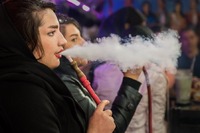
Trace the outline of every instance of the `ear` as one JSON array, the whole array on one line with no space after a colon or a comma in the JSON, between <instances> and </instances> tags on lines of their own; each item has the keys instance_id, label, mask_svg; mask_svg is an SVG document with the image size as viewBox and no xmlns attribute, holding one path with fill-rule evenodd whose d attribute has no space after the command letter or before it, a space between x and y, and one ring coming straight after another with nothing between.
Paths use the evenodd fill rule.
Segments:
<instances>
[{"instance_id":1,"label":"ear","mask_svg":"<svg viewBox=\"0 0 200 133\"><path fill-rule=\"evenodd\" d=\"M41 50L37 47L36 47L33 52L34 57L38 60L42 58L42 54Z\"/></svg>"}]
</instances>

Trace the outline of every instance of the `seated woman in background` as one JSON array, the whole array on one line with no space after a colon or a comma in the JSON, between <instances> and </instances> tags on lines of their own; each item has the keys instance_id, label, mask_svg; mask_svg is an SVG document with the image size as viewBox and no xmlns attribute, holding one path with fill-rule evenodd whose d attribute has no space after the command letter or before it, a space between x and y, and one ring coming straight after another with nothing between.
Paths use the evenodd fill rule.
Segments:
<instances>
[{"instance_id":1,"label":"seated woman in background","mask_svg":"<svg viewBox=\"0 0 200 133\"><path fill-rule=\"evenodd\" d=\"M160 68L154 64L150 64L149 68L146 68L149 76L150 86L151 84L152 110L152 118L153 132L156 133L166 133L166 129L165 116L167 98L166 96L168 87L167 78L165 72ZM93 82L92 84L94 89L97 94L102 99L107 99L112 103L114 100L119 90L119 86L121 86L123 73L118 66L114 65L114 64L105 63L98 66L94 69L93 76ZM148 102L147 85L143 71L139 77L139 80L142 84L139 90L139 91L143 96L130 123L126 131L126 133L130 133L134 132L139 133L144 133L149 132L148 125L148 114L149 116L148 107ZM146 39L151 39L152 37L153 32L147 27L145 26L139 25L123 31L125 33L122 33L120 37L128 39L127 37L130 35L134 37L135 36L140 36L145 38ZM108 106L106 107L110 107L112 106ZM112 84L109 83L114 83Z\"/></svg>"}]
</instances>

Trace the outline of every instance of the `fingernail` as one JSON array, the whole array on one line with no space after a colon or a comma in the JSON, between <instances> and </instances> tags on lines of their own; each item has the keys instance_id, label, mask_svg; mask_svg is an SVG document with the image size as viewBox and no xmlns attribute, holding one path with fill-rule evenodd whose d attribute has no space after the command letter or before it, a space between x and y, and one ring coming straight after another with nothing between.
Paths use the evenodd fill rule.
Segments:
<instances>
[{"instance_id":1,"label":"fingernail","mask_svg":"<svg viewBox=\"0 0 200 133\"><path fill-rule=\"evenodd\" d=\"M111 101L107 100L106 99L107 103L111 103L109 102Z\"/></svg>"}]
</instances>

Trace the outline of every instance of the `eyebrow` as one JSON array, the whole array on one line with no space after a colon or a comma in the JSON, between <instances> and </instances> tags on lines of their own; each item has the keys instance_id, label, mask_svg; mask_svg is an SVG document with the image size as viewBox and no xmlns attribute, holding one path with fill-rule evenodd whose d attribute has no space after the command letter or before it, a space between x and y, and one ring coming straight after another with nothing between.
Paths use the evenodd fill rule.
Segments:
<instances>
[{"instance_id":1,"label":"eyebrow","mask_svg":"<svg viewBox=\"0 0 200 133\"><path fill-rule=\"evenodd\" d=\"M48 28L58 29L58 25L50 25Z\"/></svg>"},{"instance_id":2,"label":"eyebrow","mask_svg":"<svg viewBox=\"0 0 200 133\"><path fill-rule=\"evenodd\" d=\"M71 34L70 37L74 36L78 36L78 34Z\"/></svg>"}]
</instances>

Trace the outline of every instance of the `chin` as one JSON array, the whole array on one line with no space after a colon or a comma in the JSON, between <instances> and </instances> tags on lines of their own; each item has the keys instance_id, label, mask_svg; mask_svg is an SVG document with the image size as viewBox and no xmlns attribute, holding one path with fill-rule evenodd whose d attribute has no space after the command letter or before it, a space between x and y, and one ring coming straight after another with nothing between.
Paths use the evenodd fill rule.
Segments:
<instances>
[{"instance_id":1,"label":"chin","mask_svg":"<svg viewBox=\"0 0 200 133\"><path fill-rule=\"evenodd\" d=\"M52 64L50 68L53 69L57 68L58 66L59 68L60 63L61 62L53 64Z\"/></svg>"}]
</instances>

